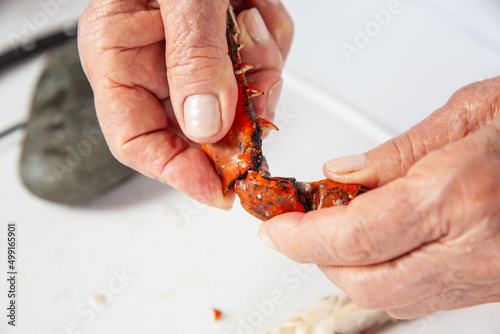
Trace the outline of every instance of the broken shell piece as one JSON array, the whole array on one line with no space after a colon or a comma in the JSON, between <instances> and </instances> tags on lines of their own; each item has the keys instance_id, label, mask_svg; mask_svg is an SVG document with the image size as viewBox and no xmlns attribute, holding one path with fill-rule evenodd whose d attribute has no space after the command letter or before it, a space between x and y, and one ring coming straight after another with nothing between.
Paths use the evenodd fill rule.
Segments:
<instances>
[{"instance_id":1,"label":"broken shell piece","mask_svg":"<svg viewBox=\"0 0 500 334\"><path fill-rule=\"evenodd\" d=\"M213 317L213 319L216 323L219 320L222 315L222 312L219 310L215 308L212 309Z\"/></svg>"},{"instance_id":2,"label":"broken shell piece","mask_svg":"<svg viewBox=\"0 0 500 334\"><path fill-rule=\"evenodd\" d=\"M353 334L360 334L371 333L378 328L395 319L383 311L379 310L366 310L361 308L355 304L346 296L336 296L318 302L307 308L296 316L288 320L280 326L273 329L267 334Z\"/></svg>"}]
</instances>

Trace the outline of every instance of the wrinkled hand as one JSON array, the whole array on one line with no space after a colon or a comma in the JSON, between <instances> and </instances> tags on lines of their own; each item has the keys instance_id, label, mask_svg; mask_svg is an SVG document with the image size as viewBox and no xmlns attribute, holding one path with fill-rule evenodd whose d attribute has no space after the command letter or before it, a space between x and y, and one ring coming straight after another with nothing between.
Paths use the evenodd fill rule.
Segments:
<instances>
[{"instance_id":1,"label":"wrinkled hand","mask_svg":"<svg viewBox=\"0 0 500 334\"><path fill-rule=\"evenodd\" d=\"M225 37L227 0L93 0L82 17L79 26L79 49L83 67L94 91L96 110L102 130L111 151L118 160L144 174L168 184L205 204L225 208L232 206L234 195L223 196L220 180L199 144L216 142L225 135L233 122L237 96L237 87ZM281 73L284 59L289 51L293 33L293 23L280 1L251 0L239 2L237 8L240 27L240 43L246 45L242 50L243 61L254 65L254 70L248 73L248 84L265 92L265 97L255 98L255 107L259 116L272 120L281 88Z\"/></svg>"},{"instance_id":2,"label":"wrinkled hand","mask_svg":"<svg viewBox=\"0 0 500 334\"><path fill-rule=\"evenodd\" d=\"M360 306L371 309L385 309L393 316L403 318L417 317L435 312L500 301L500 77L463 87L440 109L405 133L362 155L336 159L325 164L324 171L327 177L338 182L359 183L374 189L354 199L348 206L330 208L304 214L293 213L280 216L261 224L260 235L266 242L295 261L316 263L329 279L341 288Z\"/></svg>"}]
</instances>

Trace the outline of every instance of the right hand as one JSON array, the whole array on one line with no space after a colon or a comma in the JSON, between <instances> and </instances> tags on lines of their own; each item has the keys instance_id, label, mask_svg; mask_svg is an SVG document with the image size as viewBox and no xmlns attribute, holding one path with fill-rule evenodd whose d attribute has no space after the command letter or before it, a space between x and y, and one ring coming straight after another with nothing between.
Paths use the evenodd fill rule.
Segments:
<instances>
[{"instance_id":1,"label":"right hand","mask_svg":"<svg viewBox=\"0 0 500 334\"><path fill-rule=\"evenodd\" d=\"M233 122L237 97L237 87L230 58L227 53L226 30L226 11L228 0L93 0L81 17L78 36L79 50L83 68L94 91L96 110L103 133L113 155L124 164L148 176L159 180L205 204L227 209L231 207L234 199L232 192L224 196L220 180L199 144L213 143L224 137ZM241 51L244 62L254 65L254 69L247 74L249 85L265 92L265 96L253 100L258 116L272 120L281 88L281 74L284 60L288 54L293 34L293 24L282 3L274 0L247 0L235 5L241 32L238 41L245 46Z\"/></svg>"},{"instance_id":2,"label":"right hand","mask_svg":"<svg viewBox=\"0 0 500 334\"><path fill-rule=\"evenodd\" d=\"M383 309L396 318L412 318L426 315L439 311L461 308L500 301L500 76L466 86L453 95L447 103L427 118L404 133L361 155L345 157L327 162L323 171L328 178L338 182L360 184L373 189L355 198L346 206L331 207L306 213L286 213L261 224L260 235L265 243L296 261L304 263L315 263L335 285L339 287L359 306L369 309Z\"/></svg>"}]
</instances>

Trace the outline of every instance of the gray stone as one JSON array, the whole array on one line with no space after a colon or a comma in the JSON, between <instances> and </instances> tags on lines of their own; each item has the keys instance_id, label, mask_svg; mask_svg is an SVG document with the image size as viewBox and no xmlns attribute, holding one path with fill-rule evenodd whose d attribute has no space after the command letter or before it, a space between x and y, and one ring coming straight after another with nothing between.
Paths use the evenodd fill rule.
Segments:
<instances>
[{"instance_id":1,"label":"gray stone","mask_svg":"<svg viewBox=\"0 0 500 334\"><path fill-rule=\"evenodd\" d=\"M119 163L110 153L96 118L92 90L81 67L75 39L55 50L37 86L27 126L20 167L22 181L33 194L50 201L71 204L84 203L103 193L132 175L134 171Z\"/></svg>"}]
</instances>

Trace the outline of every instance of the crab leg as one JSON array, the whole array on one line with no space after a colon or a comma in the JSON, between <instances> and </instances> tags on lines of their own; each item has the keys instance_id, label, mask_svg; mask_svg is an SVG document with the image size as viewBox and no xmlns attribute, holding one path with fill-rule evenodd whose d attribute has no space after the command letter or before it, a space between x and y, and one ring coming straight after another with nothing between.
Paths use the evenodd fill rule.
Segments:
<instances>
[{"instance_id":1,"label":"crab leg","mask_svg":"<svg viewBox=\"0 0 500 334\"><path fill-rule=\"evenodd\" d=\"M360 191L360 185L339 184L328 179L310 183L298 182L293 178L287 178L271 177L265 158L262 153L262 134L265 129L279 130L275 125L264 119L257 117L251 99L264 93L248 86L245 73L253 67L242 62L240 52L241 47L237 40L239 31L232 8L230 5L227 12L227 29L226 34L229 52L238 86L238 98L234 122L226 136L216 143L203 145L203 149L211 160L214 167L222 181L223 191L234 190L240 198L242 206L250 213L262 220L266 220L283 213L296 211L305 212L335 205L347 204Z\"/></svg>"}]
</instances>

